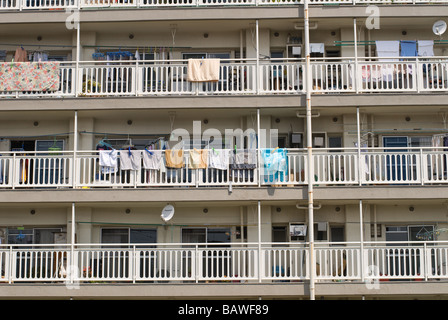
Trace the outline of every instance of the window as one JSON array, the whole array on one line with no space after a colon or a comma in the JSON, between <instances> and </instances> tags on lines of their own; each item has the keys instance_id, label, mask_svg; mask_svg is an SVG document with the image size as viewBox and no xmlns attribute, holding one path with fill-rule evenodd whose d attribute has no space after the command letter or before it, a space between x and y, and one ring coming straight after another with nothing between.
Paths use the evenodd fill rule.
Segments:
<instances>
[{"instance_id":1,"label":"window","mask_svg":"<svg viewBox=\"0 0 448 320\"><path fill-rule=\"evenodd\" d=\"M102 233L101 242L104 243L128 243L129 241L129 229L102 229Z\"/></svg>"},{"instance_id":2,"label":"window","mask_svg":"<svg viewBox=\"0 0 448 320\"><path fill-rule=\"evenodd\" d=\"M272 229L272 241L275 242L287 242L287 228L284 226L274 226Z\"/></svg>"},{"instance_id":3,"label":"window","mask_svg":"<svg viewBox=\"0 0 448 320\"><path fill-rule=\"evenodd\" d=\"M400 241L404 242L408 241L408 237L407 228L406 226L386 226L386 241L389 242L393 242Z\"/></svg>"},{"instance_id":4,"label":"window","mask_svg":"<svg viewBox=\"0 0 448 320\"><path fill-rule=\"evenodd\" d=\"M185 243L229 243L231 239L231 232L230 228L183 228L182 231L182 242Z\"/></svg>"},{"instance_id":5,"label":"window","mask_svg":"<svg viewBox=\"0 0 448 320\"><path fill-rule=\"evenodd\" d=\"M41 228L27 229L20 227L16 229L8 229L8 244L54 244L54 237L55 233L59 233L63 230L60 228Z\"/></svg>"},{"instance_id":6,"label":"window","mask_svg":"<svg viewBox=\"0 0 448 320\"><path fill-rule=\"evenodd\" d=\"M434 226L422 225L424 226L409 226L408 229L408 235L409 241L426 241L437 240L435 239L434 230Z\"/></svg>"},{"instance_id":7,"label":"window","mask_svg":"<svg viewBox=\"0 0 448 320\"><path fill-rule=\"evenodd\" d=\"M33 244L33 229L30 229L18 228L16 229L9 229L8 232L8 244Z\"/></svg>"},{"instance_id":8,"label":"window","mask_svg":"<svg viewBox=\"0 0 448 320\"><path fill-rule=\"evenodd\" d=\"M108 243L112 244L117 243L136 244L157 243L157 229L140 229L118 228L105 228L101 230L101 243Z\"/></svg>"},{"instance_id":9,"label":"window","mask_svg":"<svg viewBox=\"0 0 448 320\"><path fill-rule=\"evenodd\" d=\"M290 241L305 241L307 235L307 225L303 223L302 224L298 223L291 223L290 226ZM314 241L328 241L328 230L329 230L327 222L319 222L314 224Z\"/></svg>"},{"instance_id":10,"label":"window","mask_svg":"<svg viewBox=\"0 0 448 320\"><path fill-rule=\"evenodd\" d=\"M333 226L330 228L331 238L331 242L344 242L345 240L345 230L344 226Z\"/></svg>"},{"instance_id":11,"label":"window","mask_svg":"<svg viewBox=\"0 0 448 320\"><path fill-rule=\"evenodd\" d=\"M314 240L319 241L324 241L328 240L328 223L324 222L319 222L314 224Z\"/></svg>"}]
</instances>

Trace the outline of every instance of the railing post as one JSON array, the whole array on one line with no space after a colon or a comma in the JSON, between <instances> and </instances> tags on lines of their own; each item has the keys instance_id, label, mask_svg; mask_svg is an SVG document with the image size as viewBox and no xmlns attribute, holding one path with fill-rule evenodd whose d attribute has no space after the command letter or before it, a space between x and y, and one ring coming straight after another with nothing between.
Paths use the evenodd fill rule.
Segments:
<instances>
[{"instance_id":1,"label":"railing post","mask_svg":"<svg viewBox=\"0 0 448 320\"><path fill-rule=\"evenodd\" d=\"M13 153L12 171L12 175L11 182L12 187L13 191L15 189L16 179L16 164L16 152Z\"/></svg>"},{"instance_id":2,"label":"railing post","mask_svg":"<svg viewBox=\"0 0 448 320\"><path fill-rule=\"evenodd\" d=\"M13 253L12 246L10 246L9 253L8 270L8 283L10 284L12 283L12 279L13 261Z\"/></svg>"},{"instance_id":3,"label":"railing post","mask_svg":"<svg viewBox=\"0 0 448 320\"><path fill-rule=\"evenodd\" d=\"M200 262L199 252L197 243L195 246L195 259L192 259L192 264L194 260L194 268L192 268L192 272L194 272L195 282L198 283L199 279L199 268L200 270L199 266L202 265Z\"/></svg>"},{"instance_id":4,"label":"railing post","mask_svg":"<svg viewBox=\"0 0 448 320\"><path fill-rule=\"evenodd\" d=\"M425 172L426 172L424 168L425 168L424 163L425 162L424 159L423 150L424 149L420 148L420 173L421 185L424 185L425 177L426 176Z\"/></svg>"},{"instance_id":5,"label":"railing post","mask_svg":"<svg viewBox=\"0 0 448 320\"><path fill-rule=\"evenodd\" d=\"M132 253L133 257L132 259L128 259L133 262L132 268L130 268L132 271L132 280L134 285L136 281L136 274L137 262L136 247L134 243Z\"/></svg>"}]
</instances>

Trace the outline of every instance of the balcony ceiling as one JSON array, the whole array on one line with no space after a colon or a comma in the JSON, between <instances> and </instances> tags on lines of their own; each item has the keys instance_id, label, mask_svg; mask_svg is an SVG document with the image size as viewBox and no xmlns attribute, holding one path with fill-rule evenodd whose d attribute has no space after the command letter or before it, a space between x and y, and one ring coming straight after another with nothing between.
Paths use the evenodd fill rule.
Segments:
<instances>
[{"instance_id":1,"label":"balcony ceiling","mask_svg":"<svg viewBox=\"0 0 448 320\"><path fill-rule=\"evenodd\" d=\"M81 24L81 31L92 31L100 33L114 33L118 31L121 33L151 33L160 32L164 30L169 34L173 23L177 25L177 29L183 33L192 32L227 32L237 31L254 27L254 19L228 19L226 20L209 20L195 20L185 21L181 20L173 21L168 20L160 21L87 22ZM71 34L75 31L66 28L65 20L60 23L21 23L0 25L0 36L7 36L29 34L30 32L38 32L42 34L54 35L63 34ZM385 17L380 20L381 27L380 31L386 28L395 28L422 29L426 28L430 31L433 24L439 17L413 17L411 25L408 18L387 18ZM299 18L291 19L262 19L259 23L260 28L262 28L279 31L293 31L296 24L303 25L303 19ZM311 34L320 30L333 30L343 28L349 28L353 27L353 18L325 18L313 19L311 16L311 21L318 21L318 29L311 30ZM366 18L358 18L357 22L359 26L364 25Z\"/></svg>"}]
</instances>

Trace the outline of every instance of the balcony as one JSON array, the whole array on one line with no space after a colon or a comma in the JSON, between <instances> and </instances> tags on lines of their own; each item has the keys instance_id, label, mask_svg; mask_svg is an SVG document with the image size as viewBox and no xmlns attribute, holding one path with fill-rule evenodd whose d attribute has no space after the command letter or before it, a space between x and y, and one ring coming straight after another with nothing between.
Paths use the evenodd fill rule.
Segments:
<instances>
[{"instance_id":1,"label":"balcony","mask_svg":"<svg viewBox=\"0 0 448 320\"><path fill-rule=\"evenodd\" d=\"M157 243L128 245L118 244L86 244L30 245L0 245L0 269L3 281L10 284L21 283L63 282L70 284L121 282L193 283L214 282L244 283L281 282L302 282L310 279L310 250L307 243L229 243L225 246L213 244L183 243L179 244ZM444 280L448 279L448 243L441 241L416 241L403 243L393 242L374 242L318 243L313 252L316 263L314 270L317 282L366 281L371 282L395 280L425 281Z\"/></svg>"},{"instance_id":2,"label":"balcony","mask_svg":"<svg viewBox=\"0 0 448 320\"><path fill-rule=\"evenodd\" d=\"M228 157L222 167L214 167L210 162L210 157L204 158L201 167L193 163L195 151L182 149L178 165L170 167L166 162L166 151L159 151L161 155L160 167L155 168L145 164L144 155L145 151L137 151L133 167L124 167L121 160L128 151L124 150L117 152L116 165L112 167L104 165L100 151L86 151L30 152L25 155L21 152L2 152L0 159L0 189L59 188L136 188L159 187L189 187L193 188L214 187L230 188L245 186L257 187L262 186L289 187L306 186L309 180L307 168L308 159L306 151L302 149L262 149L259 153L254 150L238 150L236 154L232 150L218 150L227 153ZM419 186L444 185L448 183L448 152L442 148L401 148L331 149L314 149L312 159L315 185L320 186L415 185ZM237 163L237 154L247 157L243 160ZM247 160L248 153L252 153L251 160Z\"/></svg>"},{"instance_id":3,"label":"balcony","mask_svg":"<svg viewBox=\"0 0 448 320\"><path fill-rule=\"evenodd\" d=\"M0 10L51 10L75 8L86 9L123 8L143 8L178 7L202 7L225 6L283 6L303 4L303 0L272 1L264 0L176 0L172 1L150 0L122 0L118 1L106 0L2 0L0 3ZM348 5L389 4L433 4L446 3L446 0L437 0L433 1L425 0L311 0L309 4L322 5L329 4Z\"/></svg>"},{"instance_id":4,"label":"balcony","mask_svg":"<svg viewBox=\"0 0 448 320\"><path fill-rule=\"evenodd\" d=\"M18 85L14 78L15 69L24 67L14 63L6 62L1 65L3 72L2 77L3 81L0 98L14 98L19 99L36 98L115 97L176 96L193 96L216 95L225 96L286 95L305 93L305 64L303 60L288 59L257 61L249 59L243 61L235 60L221 60L219 68L219 80L214 82L192 82L187 80L188 60L154 61L131 61L124 63L109 63L101 61L89 62L80 62L77 68L75 62L54 63L54 77L50 80L43 79L41 83L50 85L42 89L28 86L26 83ZM423 59L418 58L402 61L388 62L370 61L366 58L355 60L350 58L324 59L314 59L311 63L312 94L414 93L439 93L448 91L448 59L444 57ZM31 63L31 68L35 74L39 68L38 63Z\"/></svg>"}]
</instances>

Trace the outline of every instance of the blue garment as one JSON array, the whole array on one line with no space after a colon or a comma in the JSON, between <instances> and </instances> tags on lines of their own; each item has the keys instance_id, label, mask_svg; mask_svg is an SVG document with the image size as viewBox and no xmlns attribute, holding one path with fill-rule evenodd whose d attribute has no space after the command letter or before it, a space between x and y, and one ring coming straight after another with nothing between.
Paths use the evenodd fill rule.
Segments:
<instances>
[{"instance_id":1,"label":"blue garment","mask_svg":"<svg viewBox=\"0 0 448 320\"><path fill-rule=\"evenodd\" d=\"M404 57L413 57L417 56L417 42L415 41L401 41L401 56Z\"/></svg>"},{"instance_id":2,"label":"blue garment","mask_svg":"<svg viewBox=\"0 0 448 320\"><path fill-rule=\"evenodd\" d=\"M261 152L262 161L264 169L265 182L287 182L287 172L288 168L287 159L287 150L283 149L266 149Z\"/></svg>"}]
</instances>

